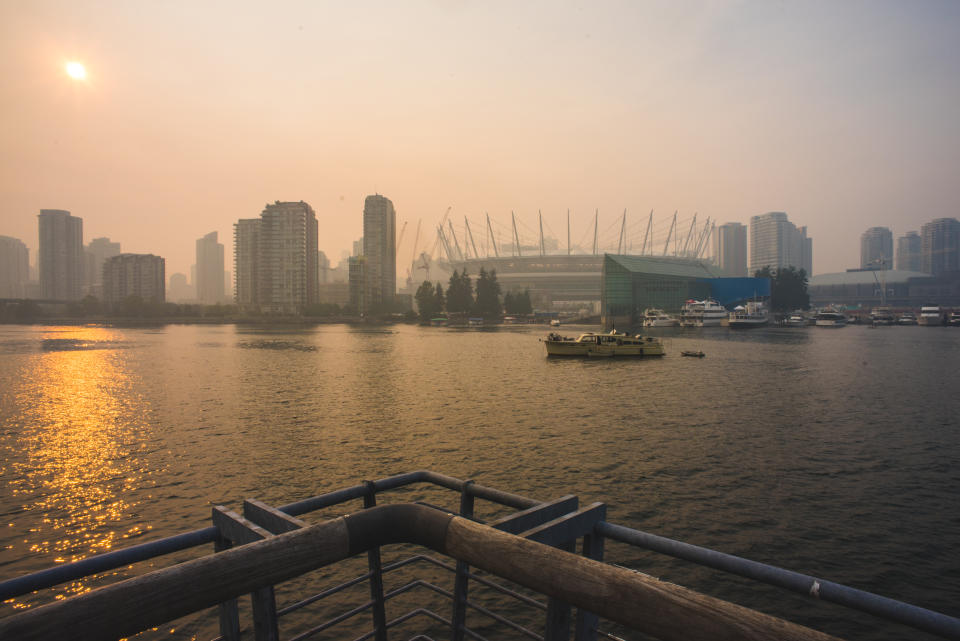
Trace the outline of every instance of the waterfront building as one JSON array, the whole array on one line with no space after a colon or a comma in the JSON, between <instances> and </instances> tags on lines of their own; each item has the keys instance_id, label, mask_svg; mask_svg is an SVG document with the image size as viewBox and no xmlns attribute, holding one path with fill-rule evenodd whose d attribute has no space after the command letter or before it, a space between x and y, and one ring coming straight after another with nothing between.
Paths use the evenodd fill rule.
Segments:
<instances>
[{"instance_id":1,"label":"waterfront building","mask_svg":"<svg viewBox=\"0 0 960 641\"><path fill-rule=\"evenodd\" d=\"M234 225L234 300L239 307L247 311L254 311L259 309L259 297L257 283L257 276L259 272L260 256L260 218L253 219L240 219Z\"/></svg>"},{"instance_id":2,"label":"waterfront building","mask_svg":"<svg viewBox=\"0 0 960 641\"><path fill-rule=\"evenodd\" d=\"M0 236L0 298L25 298L29 276L29 251L26 245L21 240L6 236Z\"/></svg>"},{"instance_id":3,"label":"waterfront building","mask_svg":"<svg viewBox=\"0 0 960 641\"><path fill-rule=\"evenodd\" d=\"M751 217L750 226L750 273L754 274L765 267L776 269L783 267L792 267L805 270L809 276L812 272L812 240L807 235L807 227L798 228L788 220L786 212L770 212Z\"/></svg>"},{"instance_id":4,"label":"waterfront building","mask_svg":"<svg viewBox=\"0 0 960 641\"><path fill-rule=\"evenodd\" d=\"M223 302L225 297L224 282L224 245L218 242L218 233L214 230L196 241L196 267L194 283L196 288L196 300L203 304L217 304Z\"/></svg>"},{"instance_id":5,"label":"waterfront building","mask_svg":"<svg viewBox=\"0 0 960 641\"><path fill-rule=\"evenodd\" d=\"M186 275L182 273L174 273L169 278L168 287L166 293L166 300L177 303L192 302L196 300L194 288L190 286Z\"/></svg>"},{"instance_id":6,"label":"waterfront building","mask_svg":"<svg viewBox=\"0 0 960 641\"><path fill-rule=\"evenodd\" d=\"M660 309L670 313L678 313L686 301L712 298L721 305L730 308L738 303L758 297L764 298L770 296L770 278L722 278L714 268L702 260L674 257L634 256L606 254L603 258L601 294L601 319L605 329L617 327L629 328L640 324L644 310L650 308Z\"/></svg>"},{"instance_id":7,"label":"waterfront building","mask_svg":"<svg viewBox=\"0 0 960 641\"><path fill-rule=\"evenodd\" d=\"M317 220L313 209L305 202L277 202L266 205L259 219L241 219L234 226L234 246L236 301L243 309L268 313L291 314L301 313L304 306L315 303L317 295Z\"/></svg>"},{"instance_id":8,"label":"waterfront building","mask_svg":"<svg viewBox=\"0 0 960 641\"><path fill-rule=\"evenodd\" d=\"M897 270L919 272L922 270L922 240L919 234L915 231L910 231L897 240L896 267Z\"/></svg>"},{"instance_id":9,"label":"waterfront building","mask_svg":"<svg viewBox=\"0 0 960 641\"><path fill-rule=\"evenodd\" d=\"M747 277L747 227L740 223L733 222L716 227L713 240L715 256L719 270L723 275L731 277Z\"/></svg>"},{"instance_id":10,"label":"waterfront building","mask_svg":"<svg viewBox=\"0 0 960 641\"><path fill-rule=\"evenodd\" d=\"M123 253L105 260L103 271L103 291L105 303L119 304L129 297L135 296L146 302L165 303L165 263L164 258L150 254Z\"/></svg>"},{"instance_id":11,"label":"waterfront building","mask_svg":"<svg viewBox=\"0 0 960 641\"><path fill-rule=\"evenodd\" d=\"M364 256L353 256L348 259L348 281L349 299L350 305L357 314L364 315L370 311L369 304L370 297L366 290L368 285L367 264Z\"/></svg>"},{"instance_id":12,"label":"waterfront building","mask_svg":"<svg viewBox=\"0 0 960 641\"><path fill-rule=\"evenodd\" d=\"M928 274L935 275L960 271L960 222L955 218L939 218L923 225L921 230L922 254L922 271Z\"/></svg>"},{"instance_id":13,"label":"waterfront building","mask_svg":"<svg viewBox=\"0 0 960 641\"><path fill-rule=\"evenodd\" d=\"M893 236L891 230L886 227L870 227L861 236L861 254L860 269L891 269L893 265Z\"/></svg>"},{"instance_id":14,"label":"waterfront building","mask_svg":"<svg viewBox=\"0 0 960 641\"><path fill-rule=\"evenodd\" d=\"M105 260L121 253L121 244L113 241L106 237L92 239L87 245L84 252L84 288L86 293L102 298L103 266Z\"/></svg>"},{"instance_id":15,"label":"waterfront building","mask_svg":"<svg viewBox=\"0 0 960 641\"><path fill-rule=\"evenodd\" d=\"M898 269L879 272L875 270L859 270L837 273L821 274L810 278L808 288L811 303L815 308L830 305L840 305L867 310L883 304L895 309L918 308L924 304L934 302L942 306L960 306L960 272L938 276Z\"/></svg>"},{"instance_id":16,"label":"waterfront building","mask_svg":"<svg viewBox=\"0 0 960 641\"><path fill-rule=\"evenodd\" d=\"M364 302L363 306L367 312L388 308L392 305L396 290L396 216L393 204L387 197L377 194L366 197L363 214L363 255L365 259L363 293Z\"/></svg>"},{"instance_id":17,"label":"waterfront building","mask_svg":"<svg viewBox=\"0 0 960 641\"><path fill-rule=\"evenodd\" d=\"M67 210L41 209L38 217L39 239L39 253L38 260L41 297L50 300L76 300L81 299L84 274L82 219L71 215Z\"/></svg>"}]
</instances>

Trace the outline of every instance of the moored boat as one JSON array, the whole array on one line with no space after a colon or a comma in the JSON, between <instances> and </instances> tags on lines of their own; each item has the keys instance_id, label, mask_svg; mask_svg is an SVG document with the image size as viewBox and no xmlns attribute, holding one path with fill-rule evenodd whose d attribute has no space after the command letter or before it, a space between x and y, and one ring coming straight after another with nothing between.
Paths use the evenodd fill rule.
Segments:
<instances>
[{"instance_id":1,"label":"moored boat","mask_svg":"<svg viewBox=\"0 0 960 641\"><path fill-rule=\"evenodd\" d=\"M918 324L916 315L911 312L904 312L897 320L897 325L916 325Z\"/></svg>"},{"instance_id":2,"label":"moored boat","mask_svg":"<svg viewBox=\"0 0 960 641\"><path fill-rule=\"evenodd\" d=\"M665 313L662 309L649 308L644 310L643 319L643 327L673 327L678 326L680 321L676 318Z\"/></svg>"},{"instance_id":3,"label":"moored boat","mask_svg":"<svg viewBox=\"0 0 960 641\"><path fill-rule=\"evenodd\" d=\"M921 306L920 317L919 315L918 324L924 326L938 326L942 325L941 309L939 305L931 304Z\"/></svg>"},{"instance_id":4,"label":"moored boat","mask_svg":"<svg viewBox=\"0 0 960 641\"><path fill-rule=\"evenodd\" d=\"M722 325L723 321L727 319L729 314L727 310L715 300L710 299L698 300L688 300L684 305L681 312L680 324L685 327L695 327L718 326Z\"/></svg>"},{"instance_id":5,"label":"moored boat","mask_svg":"<svg viewBox=\"0 0 960 641\"><path fill-rule=\"evenodd\" d=\"M562 336L551 332L544 341L548 356L606 357L621 356L647 357L652 356L664 356L664 350L662 342L654 337L645 337L641 335L630 335L613 330L609 333L585 333L576 338Z\"/></svg>"},{"instance_id":6,"label":"moored boat","mask_svg":"<svg viewBox=\"0 0 960 641\"><path fill-rule=\"evenodd\" d=\"M787 319L785 323L787 327L803 327L807 325L807 320L805 316L800 312L798 311L791 314Z\"/></svg>"},{"instance_id":7,"label":"moored boat","mask_svg":"<svg viewBox=\"0 0 960 641\"><path fill-rule=\"evenodd\" d=\"M871 321L873 325L893 325L896 323L896 319L889 307L882 306L872 308L870 315Z\"/></svg>"},{"instance_id":8,"label":"moored boat","mask_svg":"<svg viewBox=\"0 0 960 641\"><path fill-rule=\"evenodd\" d=\"M956 326L960 326L960 310L953 310L948 318L948 325L958 327Z\"/></svg>"},{"instance_id":9,"label":"moored boat","mask_svg":"<svg viewBox=\"0 0 960 641\"><path fill-rule=\"evenodd\" d=\"M767 324L769 320L767 311L763 303L759 301L748 301L745 305L735 307L734 311L729 314L729 327L742 329L759 327Z\"/></svg>"},{"instance_id":10,"label":"moored boat","mask_svg":"<svg viewBox=\"0 0 960 641\"><path fill-rule=\"evenodd\" d=\"M825 308L817 313L814 324L818 327L823 327L836 328L845 327L847 323L847 316L844 314L832 308Z\"/></svg>"}]
</instances>

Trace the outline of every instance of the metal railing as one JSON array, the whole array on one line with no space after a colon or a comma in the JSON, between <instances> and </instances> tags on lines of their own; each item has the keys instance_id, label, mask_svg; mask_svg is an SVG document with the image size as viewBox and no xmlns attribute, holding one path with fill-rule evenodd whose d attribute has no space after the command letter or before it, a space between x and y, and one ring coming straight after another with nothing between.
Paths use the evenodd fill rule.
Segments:
<instances>
[{"instance_id":1,"label":"metal railing","mask_svg":"<svg viewBox=\"0 0 960 641\"><path fill-rule=\"evenodd\" d=\"M820 579L606 522L603 503L580 508L575 495L542 502L429 471L418 471L364 483L275 508L255 500L245 501L242 516L219 506L213 509L213 526L81 560L0 583L0 601L175 552L214 542L215 553L0 619L0 638L43 638L57 630L78 630L88 638L121 637L214 605L218 606L221 640L240 639L238 596L251 593L253 629L257 641L279 639L279 619L352 587L368 583L371 597L363 603L289 638L302 641L368 612L373 628L356 640L387 640L387 631L420 616L448 629L452 640L485 638L467 623L469 613L530 639L568 639L572 627L575 639L616 638L598 629L600 617L659 638L721 638L724 630L736 638L763 638L775 632L779 638L829 638L817 632L603 563L605 540L617 541L834 603L950 639L960 639L960 619ZM367 553L368 572L278 609L273 586L361 553ZM428 504L377 505L378 494L417 483L428 483L460 493L458 516ZM540 613L544 618L542 633L470 599L470 584L482 586ZM452 602L449 617L420 606L388 621L385 604L420 589ZM404 568L425 565L453 574L452 590L420 578L387 590L383 577ZM383 565L379 554L382 545L402 542L418 544L451 557L455 564L424 553ZM295 517L361 499L365 509L355 514L311 525ZM516 511L484 524L473 514L476 498ZM500 577L547 597L545 602L492 578ZM131 616L117 617L118 603Z\"/></svg>"}]
</instances>

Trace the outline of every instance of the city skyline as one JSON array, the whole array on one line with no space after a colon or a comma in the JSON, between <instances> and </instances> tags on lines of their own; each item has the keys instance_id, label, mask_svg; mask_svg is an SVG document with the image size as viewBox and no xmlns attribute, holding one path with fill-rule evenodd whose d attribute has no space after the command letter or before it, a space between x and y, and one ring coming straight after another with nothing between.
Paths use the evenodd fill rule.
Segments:
<instances>
[{"instance_id":1,"label":"city skyline","mask_svg":"<svg viewBox=\"0 0 960 641\"><path fill-rule=\"evenodd\" d=\"M208 4L195 7L107 5L94 13L65 1L0 7L4 128L0 188L5 195L0 233L37 248L29 218L38 209L62 206L84 219L87 237L109 236L130 251L165 255L170 273L189 273L194 251L191 240L213 230L228 238L232 221L256 214L257 202L304 199L315 208L322 234L320 249L334 259L361 235L363 196L388 192L409 225L432 229L449 206L460 217L481 218L485 211L505 222L511 209L531 222L539 209L561 243L567 208L583 229L595 208L609 225L626 209L638 221L652 208L665 219L672 211L740 224L765 211L786 211L818 241L817 273L844 270L864 228L883 225L899 236L933 217L957 215L960 125L954 116L960 103L960 7L952 3L734 4L603 3L587 10L543 4L490 6L374 3L360 7L297 3L278 8ZM64 64L72 59L86 64L85 77L67 76Z\"/></svg>"}]
</instances>

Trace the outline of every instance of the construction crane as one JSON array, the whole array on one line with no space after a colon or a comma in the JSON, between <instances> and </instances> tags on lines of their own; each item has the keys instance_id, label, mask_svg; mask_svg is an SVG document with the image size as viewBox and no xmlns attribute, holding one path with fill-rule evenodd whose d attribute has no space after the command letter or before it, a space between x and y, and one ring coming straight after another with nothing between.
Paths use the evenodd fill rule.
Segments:
<instances>
[{"instance_id":1,"label":"construction crane","mask_svg":"<svg viewBox=\"0 0 960 641\"><path fill-rule=\"evenodd\" d=\"M433 247L431 248L430 255L435 257L437 254L438 244L442 243L441 242L441 234L438 234L435 240ZM453 206L449 206L446 210L439 223L439 227L442 229L443 225L447 218ZM447 239L443 239L444 244Z\"/></svg>"},{"instance_id":2,"label":"construction crane","mask_svg":"<svg viewBox=\"0 0 960 641\"><path fill-rule=\"evenodd\" d=\"M422 219L418 219L418 222L413 245L413 248L409 265L412 266L414 265L417 257L417 250L421 226ZM411 267L407 267L407 273L408 281L412 276L411 271Z\"/></svg>"}]
</instances>

